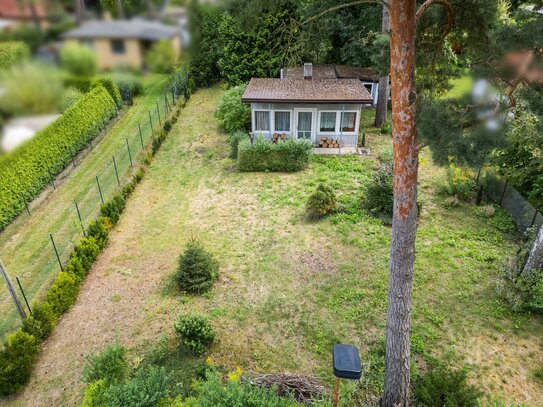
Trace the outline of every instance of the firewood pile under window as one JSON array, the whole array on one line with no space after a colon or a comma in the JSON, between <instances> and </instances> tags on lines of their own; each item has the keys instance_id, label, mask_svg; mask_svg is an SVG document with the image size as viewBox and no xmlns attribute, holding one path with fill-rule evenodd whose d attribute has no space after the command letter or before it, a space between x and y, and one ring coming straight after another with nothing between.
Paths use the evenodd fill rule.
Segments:
<instances>
[{"instance_id":1,"label":"firewood pile under window","mask_svg":"<svg viewBox=\"0 0 543 407\"><path fill-rule=\"evenodd\" d=\"M328 137L321 137L318 142L318 147L323 148L339 148L340 146L339 141L335 139Z\"/></svg>"},{"instance_id":2,"label":"firewood pile under window","mask_svg":"<svg viewBox=\"0 0 543 407\"><path fill-rule=\"evenodd\" d=\"M279 141L284 141L287 139L287 135L285 133L281 134L276 133L274 134L273 135L271 141L275 144Z\"/></svg>"}]
</instances>

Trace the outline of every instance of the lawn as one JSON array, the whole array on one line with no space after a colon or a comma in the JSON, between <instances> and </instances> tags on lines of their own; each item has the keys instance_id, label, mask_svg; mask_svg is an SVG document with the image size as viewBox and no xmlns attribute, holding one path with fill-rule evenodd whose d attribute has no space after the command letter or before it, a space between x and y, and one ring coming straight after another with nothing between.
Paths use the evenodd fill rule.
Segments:
<instances>
[{"instance_id":1,"label":"lawn","mask_svg":"<svg viewBox=\"0 0 543 407\"><path fill-rule=\"evenodd\" d=\"M364 212L359 203L376 164L375 156L391 145L390 137L370 129L371 112L365 113L363 123L372 156L313 157L309 169L298 173L237 173L224 136L217 128L213 113L222 90L215 88L198 91L192 98L128 205L106 248L83 285L78 303L64 316L42 351L30 385L8 405L74 405L82 399L80 375L85 355L119 339L130 349L130 361L134 367L166 337L172 338L175 315L193 310L209 316L219 336L208 354L216 365L232 371L238 366L249 372L299 372L320 377L331 384L331 345L340 342L358 345L367 371L359 387L349 386L352 406L365 399L365 392L378 393L382 384L382 341L384 337L390 228ZM428 151L422 152L420 189L423 203L418 232L412 340L417 369L424 369L424 360L433 355L455 366L470 365L470 379L486 392L489 400L500 397L539 406L543 403L543 386L531 376L536 368L541 368L543 327L541 319L512 314L494 293L502 257L516 251L514 228L503 211L463 204L447 209L439 188L445 172L433 165ZM181 295L172 284L178 256L189 238L198 237L220 262L220 277L210 294L201 297ZM308 195L323 181L337 189L341 212L316 223L308 221L303 212ZM181 373L194 367L194 360L181 357L173 346L168 364Z\"/></svg>"},{"instance_id":2,"label":"lawn","mask_svg":"<svg viewBox=\"0 0 543 407\"><path fill-rule=\"evenodd\" d=\"M141 150L141 143L138 131L138 122L142 123L142 133L145 143L149 142L151 135L148 111L153 110L153 120L158 121L155 103L161 96L167 82L164 76L153 75L144 79L144 95L136 99L135 105L128 109L120 119L100 140L93 141L94 148L83 153L77 160L75 169L70 166L56 181L56 190L49 186L30 206L31 217L24 213L4 230L0 234L0 255L15 284L15 275L19 277L29 299L37 298L59 271L49 234L53 234L62 261L66 261L74 245L81 236L81 226L78 219L74 201L77 201L85 225L97 216L100 206L100 197L95 178L98 175L105 201L118 186L111 156L115 155L120 177L127 176L130 166L126 140L128 138L134 161ZM2 279L0 286L0 337L17 327L19 323L18 317Z\"/></svg>"}]
</instances>

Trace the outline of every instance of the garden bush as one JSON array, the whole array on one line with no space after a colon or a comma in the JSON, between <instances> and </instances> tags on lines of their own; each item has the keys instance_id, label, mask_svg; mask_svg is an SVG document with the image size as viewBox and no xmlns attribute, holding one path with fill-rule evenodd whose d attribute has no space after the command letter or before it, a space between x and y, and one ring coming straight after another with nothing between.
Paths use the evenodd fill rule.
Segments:
<instances>
[{"instance_id":1,"label":"garden bush","mask_svg":"<svg viewBox=\"0 0 543 407\"><path fill-rule=\"evenodd\" d=\"M320 184L317 188L315 192L311 194L307 202L306 208L306 212L309 218L314 219L318 219L335 212L337 208L337 200L336 195L332 188L324 184Z\"/></svg>"},{"instance_id":2,"label":"garden bush","mask_svg":"<svg viewBox=\"0 0 543 407\"><path fill-rule=\"evenodd\" d=\"M0 42L0 69L6 69L11 67L11 66L19 64L30 56L30 50L28 46L23 42L19 41L12 41L8 42Z\"/></svg>"},{"instance_id":3,"label":"garden bush","mask_svg":"<svg viewBox=\"0 0 543 407\"><path fill-rule=\"evenodd\" d=\"M99 218L89 223L86 234L87 234L87 237L94 239L98 247L101 249L107 244L109 235L109 230L111 229L111 225L108 219L103 217L99 217Z\"/></svg>"},{"instance_id":4,"label":"garden bush","mask_svg":"<svg viewBox=\"0 0 543 407\"><path fill-rule=\"evenodd\" d=\"M133 378L117 385L113 385L106 389L103 396L107 407L155 407L159 401L169 395L169 377L166 371L163 367L151 367L147 369L141 369L137 371Z\"/></svg>"},{"instance_id":5,"label":"garden bush","mask_svg":"<svg viewBox=\"0 0 543 407\"><path fill-rule=\"evenodd\" d=\"M62 96L62 98L61 111L64 112L74 105L83 95L83 91L82 93L79 89L72 87L68 87L64 92Z\"/></svg>"},{"instance_id":6,"label":"garden bush","mask_svg":"<svg viewBox=\"0 0 543 407\"><path fill-rule=\"evenodd\" d=\"M116 72L110 75L110 77L118 89L123 100L128 101L132 100L132 98L142 93L143 91L143 85L140 79L136 76L134 74L122 72Z\"/></svg>"},{"instance_id":7,"label":"garden bush","mask_svg":"<svg viewBox=\"0 0 543 407\"><path fill-rule=\"evenodd\" d=\"M33 53L46 41L46 38L43 31L32 24L20 24L13 30L9 32L0 32L0 42L14 41L21 42L25 43Z\"/></svg>"},{"instance_id":8,"label":"garden bush","mask_svg":"<svg viewBox=\"0 0 543 407\"><path fill-rule=\"evenodd\" d=\"M71 108L44 130L40 131L33 139L10 154L0 158L0 231L25 208L23 198L29 200L36 196L51 181L50 172L57 175L71 160L72 156L86 146L90 140L98 134L101 128L115 113L115 103L103 87L96 87L86 94Z\"/></svg>"},{"instance_id":9,"label":"garden bush","mask_svg":"<svg viewBox=\"0 0 543 407\"><path fill-rule=\"evenodd\" d=\"M115 194L112 199L101 206L101 216L108 218L112 225L116 225L119 220L120 216L124 210L126 203L124 198L119 194Z\"/></svg>"},{"instance_id":10,"label":"garden bush","mask_svg":"<svg viewBox=\"0 0 543 407\"><path fill-rule=\"evenodd\" d=\"M426 407L476 407L480 405L479 400L483 395L481 391L467 383L467 374L466 370L452 370L441 366L431 367L431 369L415 381L415 397L417 406Z\"/></svg>"},{"instance_id":11,"label":"garden bush","mask_svg":"<svg viewBox=\"0 0 543 407\"><path fill-rule=\"evenodd\" d=\"M170 73L173 71L176 61L176 53L172 43L168 40L161 40L154 43L148 52L145 58L147 65L152 72L159 73Z\"/></svg>"},{"instance_id":12,"label":"garden bush","mask_svg":"<svg viewBox=\"0 0 543 407\"><path fill-rule=\"evenodd\" d=\"M183 291L195 293L202 293L211 289L213 282L217 279L219 267L218 263L214 258L212 254L207 251L199 241L195 239L191 239L188 243L184 252L179 258L178 267L176 278L179 288Z\"/></svg>"},{"instance_id":13,"label":"garden bush","mask_svg":"<svg viewBox=\"0 0 543 407\"><path fill-rule=\"evenodd\" d=\"M455 165L453 161L449 159L449 165L447 173L447 178L445 183L443 186L445 193L456 196L460 199L467 200L470 196L476 186L475 176L473 172Z\"/></svg>"},{"instance_id":14,"label":"garden bush","mask_svg":"<svg viewBox=\"0 0 543 407\"><path fill-rule=\"evenodd\" d=\"M82 374L84 382L91 383L102 380L108 385L122 382L127 376L129 366L126 357L126 350L123 345L119 343L115 343L106 347L97 353L90 354L87 358Z\"/></svg>"},{"instance_id":15,"label":"garden bush","mask_svg":"<svg viewBox=\"0 0 543 407\"><path fill-rule=\"evenodd\" d=\"M79 293L79 285L77 277L66 272L60 272L47 292L46 296L46 300L51 306L54 312L57 317L61 315L68 310L75 302Z\"/></svg>"},{"instance_id":16,"label":"garden bush","mask_svg":"<svg viewBox=\"0 0 543 407\"><path fill-rule=\"evenodd\" d=\"M79 77L92 77L97 72L97 61L95 53L90 49L84 46L76 44L68 44L63 46L60 52L60 58L61 66L71 73L73 75Z\"/></svg>"},{"instance_id":17,"label":"garden bush","mask_svg":"<svg viewBox=\"0 0 543 407\"><path fill-rule=\"evenodd\" d=\"M82 269L84 273L80 279L90 270L99 253L101 248L94 237L88 236L83 238L75 245L73 255L70 261L75 263L80 262ZM73 273L77 276L79 274Z\"/></svg>"},{"instance_id":18,"label":"garden bush","mask_svg":"<svg viewBox=\"0 0 543 407\"><path fill-rule=\"evenodd\" d=\"M306 168L309 163L309 158L312 148L312 144L305 140L295 140L291 139L273 144L259 137L253 145L249 140L244 140L239 143L238 152L238 160L237 165L238 171L244 172L257 171L282 171L287 172L298 171Z\"/></svg>"},{"instance_id":19,"label":"garden bush","mask_svg":"<svg viewBox=\"0 0 543 407\"><path fill-rule=\"evenodd\" d=\"M37 338L20 329L15 332L7 336L3 349L0 350L0 395L5 396L16 392L29 380L33 364L39 352L39 342Z\"/></svg>"},{"instance_id":20,"label":"garden bush","mask_svg":"<svg viewBox=\"0 0 543 407\"><path fill-rule=\"evenodd\" d=\"M243 140L250 140L249 135L244 131L239 130L232 133L229 137L229 142L231 150L230 151L230 157L234 159L237 159L238 155L238 151L239 143Z\"/></svg>"},{"instance_id":21,"label":"garden bush","mask_svg":"<svg viewBox=\"0 0 543 407\"><path fill-rule=\"evenodd\" d=\"M393 213L393 167L391 162L387 163L379 163L376 172L372 175L372 179L366 186L363 200L363 204L370 213L381 218L387 223L391 221Z\"/></svg>"},{"instance_id":22,"label":"garden bush","mask_svg":"<svg viewBox=\"0 0 543 407\"><path fill-rule=\"evenodd\" d=\"M47 302L41 302L33 305L32 308L32 315L23 320L23 330L41 340L43 340L49 337L53 331L56 325L57 318L51 305Z\"/></svg>"},{"instance_id":23,"label":"garden bush","mask_svg":"<svg viewBox=\"0 0 543 407\"><path fill-rule=\"evenodd\" d=\"M239 130L250 130L251 114L251 109L249 104L242 102L241 98L247 86L246 84L233 87L224 92L219 102L215 115L219 121L220 127L229 133Z\"/></svg>"},{"instance_id":24,"label":"garden bush","mask_svg":"<svg viewBox=\"0 0 543 407\"><path fill-rule=\"evenodd\" d=\"M91 86L93 88L99 86L101 86L105 88L118 107L122 106L122 98L118 88L112 80L107 78L97 78L92 81Z\"/></svg>"},{"instance_id":25,"label":"garden bush","mask_svg":"<svg viewBox=\"0 0 543 407\"><path fill-rule=\"evenodd\" d=\"M203 316L194 314L187 314L185 315L179 315L174 325L174 329L180 340L181 346L196 355L200 355L204 353L209 346L215 340L215 332L208 319Z\"/></svg>"},{"instance_id":26,"label":"garden bush","mask_svg":"<svg viewBox=\"0 0 543 407\"><path fill-rule=\"evenodd\" d=\"M0 73L0 81L4 91L0 98L0 110L12 116L49 114L58 112L62 98L63 89L61 77L55 68L42 64L28 62L21 65L14 66Z\"/></svg>"}]
</instances>

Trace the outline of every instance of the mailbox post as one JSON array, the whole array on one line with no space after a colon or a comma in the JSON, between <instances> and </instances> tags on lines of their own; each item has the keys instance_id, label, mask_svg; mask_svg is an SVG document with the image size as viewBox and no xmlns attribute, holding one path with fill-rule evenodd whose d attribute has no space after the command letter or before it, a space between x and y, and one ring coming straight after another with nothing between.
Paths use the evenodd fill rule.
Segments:
<instances>
[{"instance_id":1,"label":"mailbox post","mask_svg":"<svg viewBox=\"0 0 543 407\"><path fill-rule=\"evenodd\" d=\"M335 344L333 348L333 366L334 374L336 377L336 383L333 398L333 407L337 407L339 402L339 398L340 380L342 379L357 380L361 378L362 372L362 368L360 359L359 350L353 345Z\"/></svg>"}]
</instances>

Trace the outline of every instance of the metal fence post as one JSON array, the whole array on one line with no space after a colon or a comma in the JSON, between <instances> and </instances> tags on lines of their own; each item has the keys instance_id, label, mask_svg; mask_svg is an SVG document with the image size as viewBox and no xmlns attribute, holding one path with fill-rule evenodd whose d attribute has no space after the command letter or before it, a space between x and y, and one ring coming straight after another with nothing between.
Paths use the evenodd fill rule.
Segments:
<instances>
[{"instance_id":1,"label":"metal fence post","mask_svg":"<svg viewBox=\"0 0 543 407\"><path fill-rule=\"evenodd\" d=\"M501 195L501 197L499 203L500 207L502 204L503 200L508 184L508 180L507 178L504 186L504 189Z\"/></svg>"},{"instance_id":2,"label":"metal fence post","mask_svg":"<svg viewBox=\"0 0 543 407\"><path fill-rule=\"evenodd\" d=\"M32 311L21 283L18 276L16 276L16 280L17 282L24 299L26 305L29 311L30 315L32 315Z\"/></svg>"},{"instance_id":3,"label":"metal fence post","mask_svg":"<svg viewBox=\"0 0 543 407\"><path fill-rule=\"evenodd\" d=\"M54 235L50 234L50 238L55 252L56 258L60 267L61 271L64 271L64 269L61 261L60 258L56 245L54 241L53 236Z\"/></svg>"},{"instance_id":4,"label":"metal fence post","mask_svg":"<svg viewBox=\"0 0 543 407\"><path fill-rule=\"evenodd\" d=\"M102 205L104 204L104 200L98 176L96 176L96 182L98 187L99 193L101 199Z\"/></svg>"},{"instance_id":5,"label":"metal fence post","mask_svg":"<svg viewBox=\"0 0 543 407\"><path fill-rule=\"evenodd\" d=\"M131 157L131 152L129 144L128 138L125 138L129 157L130 165L131 166L133 166L132 155Z\"/></svg>"},{"instance_id":6,"label":"metal fence post","mask_svg":"<svg viewBox=\"0 0 543 407\"><path fill-rule=\"evenodd\" d=\"M72 156L72 162L74 170L76 168L75 159L75 154L74 154L72 149L70 146L69 150L70 148L70 152Z\"/></svg>"},{"instance_id":7,"label":"metal fence post","mask_svg":"<svg viewBox=\"0 0 543 407\"><path fill-rule=\"evenodd\" d=\"M22 193L20 196L22 199L24 203L25 208L28 215L31 216L31 215L28 205L26 198L25 199L23 195L22 197Z\"/></svg>"},{"instance_id":8,"label":"metal fence post","mask_svg":"<svg viewBox=\"0 0 543 407\"><path fill-rule=\"evenodd\" d=\"M139 122L138 124L139 134L142 150L144 149L144 145L142 133L141 126Z\"/></svg>"},{"instance_id":9,"label":"metal fence post","mask_svg":"<svg viewBox=\"0 0 543 407\"><path fill-rule=\"evenodd\" d=\"M533 218L532 217L532 221L530 227L530 228L534 226L535 222L536 219L539 212L536 208L535 211Z\"/></svg>"},{"instance_id":10,"label":"metal fence post","mask_svg":"<svg viewBox=\"0 0 543 407\"><path fill-rule=\"evenodd\" d=\"M78 204L75 200L74 202L78 218L79 219L82 230L83 237L86 237L86 234L84 226Z\"/></svg>"},{"instance_id":11,"label":"metal fence post","mask_svg":"<svg viewBox=\"0 0 543 407\"><path fill-rule=\"evenodd\" d=\"M154 138L154 132L152 119L151 115L151 111L149 109L148 113L149 119L151 130L152 135Z\"/></svg>"},{"instance_id":12,"label":"metal fence post","mask_svg":"<svg viewBox=\"0 0 543 407\"><path fill-rule=\"evenodd\" d=\"M0 261L0 275L1 273L8 289L8 291L17 310L19 314L22 319L26 318L26 314L20 302L11 280L1 260Z\"/></svg>"},{"instance_id":13,"label":"metal fence post","mask_svg":"<svg viewBox=\"0 0 543 407\"><path fill-rule=\"evenodd\" d=\"M120 181L117 167L115 158L113 155L112 158L113 163L116 176L117 181L119 186L120 186Z\"/></svg>"},{"instance_id":14,"label":"metal fence post","mask_svg":"<svg viewBox=\"0 0 543 407\"><path fill-rule=\"evenodd\" d=\"M52 185L54 190L56 190L56 187L55 183L54 178L49 168L48 167L48 172L50 176L51 182Z\"/></svg>"},{"instance_id":15,"label":"metal fence post","mask_svg":"<svg viewBox=\"0 0 543 407\"><path fill-rule=\"evenodd\" d=\"M159 125L161 125L161 118L159 108L158 100L156 100L157 116L158 114Z\"/></svg>"}]
</instances>

